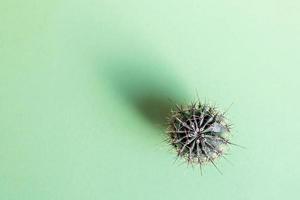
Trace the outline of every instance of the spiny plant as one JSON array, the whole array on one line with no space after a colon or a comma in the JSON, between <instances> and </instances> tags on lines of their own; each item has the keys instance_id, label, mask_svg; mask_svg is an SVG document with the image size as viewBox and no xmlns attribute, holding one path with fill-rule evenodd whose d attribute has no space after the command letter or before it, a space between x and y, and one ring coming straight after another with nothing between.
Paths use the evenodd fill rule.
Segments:
<instances>
[{"instance_id":1,"label":"spiny plant","mask_svg":"<svg viewBox=\"0 0 300 200\"><path fill-rule=\"evenodd\" d=\"M229 140L231 125L228 124L225 116L226 112L219 112L216 107L205 103L203 104L199 101L186 106L180 106L176 105L176 109L171 111L170 117L168 119L168 127L167 131L168 135L168 141L177 152L178 157L184 158L189 164L199 164L200 166L207 163L212 163L216 168L220 172L214 162L218 158L224 155L228 145L233 144Z\"/></svg>"}]
</instances>

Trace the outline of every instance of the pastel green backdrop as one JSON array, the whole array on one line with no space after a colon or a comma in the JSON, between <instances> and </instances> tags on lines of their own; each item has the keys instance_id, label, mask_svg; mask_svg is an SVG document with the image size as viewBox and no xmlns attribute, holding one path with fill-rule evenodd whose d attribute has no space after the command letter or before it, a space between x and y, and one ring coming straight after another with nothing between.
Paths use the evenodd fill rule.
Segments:
<instances>
[{"instance_id":1,"label":"pastel green backdrop","mask_svg":"<svg viewBox=\"0 0 300 200\"><path fill-rule=\"evenodd\" d=\"M105 200L126 199L160 200L171 199L229 199L298 199L300 172L299 166L300 140L299 110L300 36L300 2L289 0L256 0L252 1L230 0L212 1L190 0L181 1L161 0L142 1L138 0L79 0L29 1L2 0L0 6L0 199L7 200L101 199ZM196 98L198 92L200 99L216 103L223 110L233 103L229 111L229 117L234 126L232 141L246 147L246 149L231 147L228 158L232 164L222 159L216 163L224 175L220 175L211 165L205 166L201 177L199 169L173 163L175 155L163 141L165 134L161 124L170 102L188 102Z\"/></svg>"}]
</instances>

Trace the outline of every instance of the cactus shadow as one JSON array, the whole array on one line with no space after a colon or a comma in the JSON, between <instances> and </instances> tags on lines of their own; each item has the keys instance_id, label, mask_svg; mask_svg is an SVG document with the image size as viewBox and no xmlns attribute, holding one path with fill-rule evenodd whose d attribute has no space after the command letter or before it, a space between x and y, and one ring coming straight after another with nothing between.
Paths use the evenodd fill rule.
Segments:
<instances>
[{"instance_id":1,"label":"cactus shadow","mask_svg":"<svg viewBox=\"0 0 300 200\"><path fill-rule=\"evenodd\" d=\"M185 93L182 85L170 66L160 63L147 60L148 61L124 60L117 60L119 61L110 62L106 69L106 75L113 90L119 94L121 98L150 123L154 125L165 126L167 117L170 113L171 108L173 108L176 103L182 102L185 96Z\"/></svg>"}]
</instances>

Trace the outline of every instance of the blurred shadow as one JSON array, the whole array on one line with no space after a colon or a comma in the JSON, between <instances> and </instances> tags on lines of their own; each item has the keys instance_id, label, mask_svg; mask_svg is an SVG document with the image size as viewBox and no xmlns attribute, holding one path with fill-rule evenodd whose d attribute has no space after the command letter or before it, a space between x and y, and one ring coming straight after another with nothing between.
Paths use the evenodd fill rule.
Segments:
<instances>
[{"instance_id":1,"label":"blurred shadow","mask_svg":"<svg viewBox=\"0 0 300 200\"><path fill-rule=\"evenodd\" d=\"M105 77L108 78L113 89L128 103L132 105L135 110L136 110L146 119L152 124L164 126L166 123L166 118L169 114L172 107L174 106L175 102L182 102L185 94L182 84L174 74L173 69L166 65L148 60L124 59L111 62L107 65Z\"/></svg>"}]
</instances>

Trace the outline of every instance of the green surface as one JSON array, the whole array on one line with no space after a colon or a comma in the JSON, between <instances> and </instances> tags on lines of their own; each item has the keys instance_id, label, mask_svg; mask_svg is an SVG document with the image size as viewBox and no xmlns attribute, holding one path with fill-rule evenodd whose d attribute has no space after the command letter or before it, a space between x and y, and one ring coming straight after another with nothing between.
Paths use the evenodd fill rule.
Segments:
<instances>
[{"instance_id":1,"label":"green surface","mask_svg":"<svg viewBox=\"0 0 300 200\"><path fill-rule=\"evenodd\" d=\"M187 0L183 1L97 0L28 1L2 0L0 6L0 199L7 200L101 199L105 200L128 199L158 200L205 199L214 200L257 199L298 199L300 172L299 166L300 140L299 106L300 40L300 1L263 1L259 0L249 1L232 0L212 1ZM175 155L163 141L164 135L159 114L164 113L169 104L168 98L176 102L187 102L196 98L196 90L201 99L210 101L225 109L233 103L228 115L234 125L232 141L247 147L244 149L231 147L228 158L233 165L222 159L216 163L224 175L219 174L211 164L205 167L201 177L199 169L173 163Z\"/></svg>"}]
</instances>

